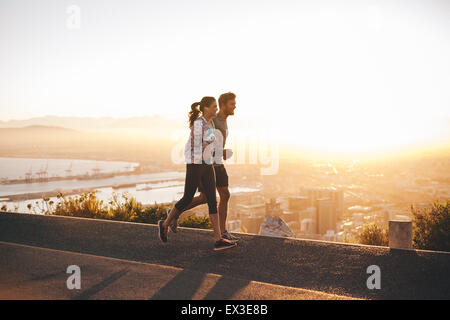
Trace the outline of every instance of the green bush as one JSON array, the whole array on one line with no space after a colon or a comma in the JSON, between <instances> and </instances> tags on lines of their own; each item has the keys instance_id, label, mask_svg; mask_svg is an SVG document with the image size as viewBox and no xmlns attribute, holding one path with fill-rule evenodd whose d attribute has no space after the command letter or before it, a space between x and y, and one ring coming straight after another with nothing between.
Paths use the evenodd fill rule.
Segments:
<instances>
[{"instance_id":1,"label":"green bush","mask_svg":"<svg viewBox=\"0 0 450 320\"><path fill-rule=\"evenodd\" d=\"M371 223L369 224L365 224L361 232L358 236L357 238L359 243L362 244L371 245L384 246L388 246L388 236L386 230L383 229L376 225L376 224Z\"/></svg>"},{"instance_id":2,"label":"green bush","mask_svg":"<svg viewBox=\"0 0 450 320\"><path fill-rule=\"evenodd\" d=\"M450 251L450 222L449 207L450 201L448 200L442 204L437 201L433 202L431 208L427 209L417 210L411 205L411 210L413 214L413 244L416 249L436 250L443 251Z\"/></svg>"},{"instance_id":3,"label":"green bush","mask_svg":"<svg viewBox=\"0 0 450 320\"><path fill-rule=\"evenodd\" d=\"M109 203L111 205L108 210L108 217L112 220L134 222L144 209L142 204L136 201L135 197L131 197L126 193L122 194L123 202L120 201L118 195L115 193L113 193L112 199Z\"/></svg>"},{"instance_id":4,"label":"green bush","mask_svg":"<svg viewBox=\"0 0 450 320\"><path fill-rule=\"evenodd\" d=\"M67 197L62 193L58 193L57 198L57 202L50 201L47 197L42 197L42 205L36 200L37 211L31 204L27 205L30 212L51 215L56 215L89 218L144 223L153 224L157 224L158 221L167 217L167 210L170 206L156 203L148 207L145 207L133 197L131 197L126 193L121 195L123 201L120 201L119 195L113 193L112 199L108 204L104 204L103 200L99 200L96 196L95 191ZM180 219L179 225L183 227L210 229L212 228L208 217L198 217L191 215Z\"/></svg>"},{"instance_id":5,"label":"green bush","mask_svg":"<svg viewBox=\"0 0 450 320\"><path fill-rule=\"evenodd\" d=\"M136 212L136 217L134 221L136 222L153 224L157 224L158 221L166 218L167 216L167 211L168 207L167 205L163 205L157 204L155 202L155 204L151 206L146 208L145 210L139 211Z\"/></svg>"},{"instance_id":6,"label":"green bush","mask_svg":"<svg viewBox=\"0 0 450 320\"><path fill-rule=\"evenodd\" d=\"M210 221L208 217L200 217L192 215L189 215L189 216L181 218L179 221L179 226L184 227L198 228L205 229L212 229L212 226Z\"/></svg>"},{"instance_id":7,"label":"green bush","mask_svg":"<svg viewBox=\"0 0 450 320\"><path fill-rule=\"evenodd\" d=\"M57 215L77 217L87 218L104 219L110 219L108 207L104 205L102 200L97 199L95 192L87 192L89 193L84 193L79 196L71 197L66 198L62 193L58 193L57 198L57 203L55 204L47 198L43 198L44 205L40 208L41 213L48 215Z\"/></svg>"}]
</instances>

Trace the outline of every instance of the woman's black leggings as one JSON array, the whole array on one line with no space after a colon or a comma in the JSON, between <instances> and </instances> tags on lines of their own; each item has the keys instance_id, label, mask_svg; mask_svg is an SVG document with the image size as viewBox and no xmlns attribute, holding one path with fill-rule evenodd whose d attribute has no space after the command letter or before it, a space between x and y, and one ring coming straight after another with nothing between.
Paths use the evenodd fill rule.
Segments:
<instances>
[{"instance_id":1,"label":"woman's black leggings","mask_svg":"<svg viewBox=\"0 0 450 320\"><path fill-rule=\"evenodd\" d=\"M183 197L175 204L175 207L181 212L190 204L201 181L203 187L203 191L206 197L208 205L209 210L209 214L217 214L217 202L216 198L215 175L214 169L212 164L207 164L204 163L200 164L186 164L186 175L184 193Z\"/></svg>"}]
</instances>

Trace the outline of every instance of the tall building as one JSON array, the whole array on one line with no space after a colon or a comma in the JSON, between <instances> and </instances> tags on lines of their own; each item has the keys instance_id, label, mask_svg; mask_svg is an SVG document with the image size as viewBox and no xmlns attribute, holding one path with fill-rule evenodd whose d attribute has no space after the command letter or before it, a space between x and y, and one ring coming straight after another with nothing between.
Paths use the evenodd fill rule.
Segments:
<instances>
[{"instance_id":1,"label":"tall building","mask_svg":"<svg viewBox=\"0 0 450 320\"><path fill-rule=\"evenodd\" d=\"M318 199L327 198L336 202L336 208L337 216L340 220L342 218L344 211L344 191L341 189L330 188L308 187L303 187L299 190L301 194L309 199L309 204L312 206L316 206L316 200Z\"/></svg>"},{"instance_id":2,"label":"tall building","mask_svg":"<svg viewBox=\"0 0 450 320\"><path fill-rule=\"evenodd\" d=\"M302 187L300 193L301 191L301 194L306 196L309 198L309 202L310 206L315 206L316 200L320 198L330 197L329 196L329 189L316 187Z\"/></svg>"},{"instance_id":3,"label":"tall building","mask_svg":"<svg viewBox=\"0 0 450 320\"><path fill-rule=\"evenodd\" d=\"M250 215L251 211L246 208L245 207L246 204L251 204L263 202L257 200L255 195L258 193L249 192L247 193L242 192L243 193L233 193L232 197L230 197L228 205L228 219L238 219L239 217L239 212L243 209L242 205L244 205L244 211L250 211L248 212Z\"/></svg>"},{"instance_id":4,"label":"tall building","mask_svg":"<svg viewBox=\"0 0 450 320\"><path fill-rule=\"evenodd\" d=\"M336 202L327 198L321 198L316 200L317 215L316 226L316 233L321 234L321 235L326 234L328 230L336 231L337 214L336 209Z\"/></svg>"},{"instance_id":5,"label":"tall building","mask_svg":"<svg viewBox=\"0 0 450 320\"><path fill-rule=\"evenodd\" d=\"M304 196L294 196L288 198L288 207L290 211L301 211L309 207L310 205L310 200L308 197Z\"/></svg>"},{"instance_id":6,"label":"tall building","mask_svg":"<svg viewBox=\"0 0 450 320\"><path fill-rule=\"evenodd\" d=\"M313 220L314 222L316 221L316 217L317 211L316 207L308 207L308 208L303 210L299 212L299 220L301 221L304 219L309 218Z\"/></svg>"},{"instance_id":7,"label":"tall building","mask_svg":"<svg viewBox=\"0 0 450 320\"><path fill-rule=\"evenodd\" d=\"M336 207L337 217L338 219L342 219L344 211L344 191L341 189L334 189L330 191L330 199L336 202Z\"/></svg>"}]
</instances>

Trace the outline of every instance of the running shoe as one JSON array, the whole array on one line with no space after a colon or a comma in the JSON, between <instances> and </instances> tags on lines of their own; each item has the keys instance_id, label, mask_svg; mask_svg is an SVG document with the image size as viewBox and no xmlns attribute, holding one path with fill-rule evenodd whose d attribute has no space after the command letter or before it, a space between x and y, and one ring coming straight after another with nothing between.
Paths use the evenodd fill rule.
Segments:
<instances>
[{"instance_id":1,"label":"running shoe","mask_svg":"<svg viewBox=\"0 0 450 320\"><path fill-rule=\"evenodd\" d=\"M165 228L163 225L164 220L159 220L158 222L158 226L159 232L158 232L160 240L163 242L167 242L168 236L168 228Z\"/></svg>"},{"instance_id":2,"label":"running shoe","mask_svg":"<svg viewBox=\"0 0 450 320\"><path fill-rule=\"evenodd\" d=\"M231 234L226 230L221 234L222 238L226 239L233 242L237 242L241 239Z\"/></svg>"},{"instance_id":3,"label":"running shoe","mask_svg":"<svg viewBox=\"0 0 450 320\"><path fill-rule=\"evenodd\" d=\"M169 226L170 230L171 231L173 231L171 232L177 233L178 217L176 217L176 219L175 217ZM168 209L167 213L167 217L170 213L171 209Z\"/></svg>"},{"instance_id":4,"label":"running shoe","mask_svg":"<svg viewBox=\"0 0 450 320\"><path fill-rule=\"evenodd\" d=\"M214 245L214 249L215 251L222 250L234 247L238 244L236 242L232 242L226 239L223 238L218 241L216 241Z\"/></svg>"}]
</instances>

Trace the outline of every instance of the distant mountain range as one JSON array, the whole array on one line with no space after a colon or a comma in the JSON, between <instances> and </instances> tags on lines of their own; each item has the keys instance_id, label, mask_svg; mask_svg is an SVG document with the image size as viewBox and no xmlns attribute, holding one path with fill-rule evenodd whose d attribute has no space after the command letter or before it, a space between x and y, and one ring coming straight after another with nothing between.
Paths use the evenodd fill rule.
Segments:
<instances>
[{"instance_id":1,"label":"distant mountain range","mask_svg":"<svg viewBox=\"0 0 450 320\"><path fill-rule=\"evenodd\" d=\"M47 115L48 116L38 117L22 120L16 120L0 121L0 128L20 128L32 126L60 127L77 130L129 129L145 129L152 130L172 128L176 128L186 126L186 121L178 120L172 120L157 116L131 117L127 118L99 117L66 117Z\"/></svg>"},{"instance_id":2,"label":"distant mountain range","mask_svg":"<svg viewBox=\"0 0 450 320\"><path fill-rule=\"evenodd\" d=\"M49 132L58 133L62 132L67 133L75 133L79 131L77 130L56 126L33 125L32 125L28 125L30 126L20 127L12 127L0 128L0 132L4 133L9 132L7 133L25 132L32 133L37 132L35 133L44 132Z\"/></svg>"},{"instance_id":3,"label":"distant mountain range","mask_svg":"<svg viewBox=\"0 0 450 320\"><path fill-rule=\"evenodd\" d=\"M154 118L134 120L125 118L122 124L122 120L102 118L43 117L25 120L3 121L0 128L0 157L7 157L71 158L84 159L89 159L93 157L97 159L111 159L127 161L136 161L170 163L171 148L174 143L170 141L171 134L167 134L167 130L161 130L162 127L172 125L171 121L158 121Z\"/></svg>"}]
</instances>

